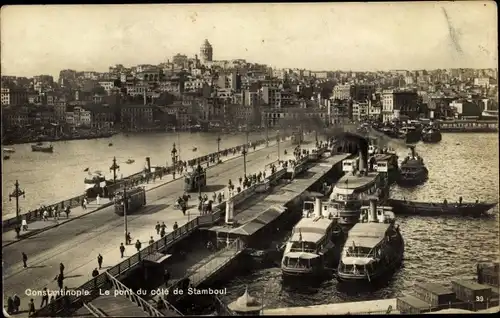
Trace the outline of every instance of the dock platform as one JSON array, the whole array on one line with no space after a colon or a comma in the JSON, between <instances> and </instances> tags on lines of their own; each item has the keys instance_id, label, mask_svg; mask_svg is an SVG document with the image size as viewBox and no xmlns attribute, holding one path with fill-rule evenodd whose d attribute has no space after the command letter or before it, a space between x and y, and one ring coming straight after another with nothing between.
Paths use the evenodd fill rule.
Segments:
<instances>
[{"instance_id":1,"label":"dock platform","mask_svg":"<svg viewBox=\"0 0 500 318\"><path fill-rule=\"evenodd\" d=\"M312 315L337 315L360 314L400 314L400 312L396 310L397 299L392 299L374 300L370 301L348 302L311 306L270 309L266 309L262 310L262 315L303 315L307 316Z\"/></svg>"}]
</instances>

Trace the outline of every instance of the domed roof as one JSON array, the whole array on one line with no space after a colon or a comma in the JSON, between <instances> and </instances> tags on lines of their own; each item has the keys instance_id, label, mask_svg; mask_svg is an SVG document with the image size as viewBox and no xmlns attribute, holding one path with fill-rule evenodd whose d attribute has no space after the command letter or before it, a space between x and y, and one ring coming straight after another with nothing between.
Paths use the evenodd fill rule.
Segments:
<instances>
[{"instance_id":1,"label":"domed roof","mask_svg":"<svg viewBox=\"0 0 500 318\"><path fill-rule=\"evenodd\" d=\"M205 39L204 44L203 42L202 48L210 48L212 47L208 40L209 39Z\"/></svg>"},{"instance_id":2,"label":"domed roof","mask_svg":"<svg viewBox=\"0 0 500 318\"><path fill-rule=\"evenodd\" d=\"M237 312L242 312L257 311L262 309L262 305L253 297L248 293L248 289L246 288L244 294L235 301L228 305L229 309L230 309Z\"/></svg>"}]
</instances>

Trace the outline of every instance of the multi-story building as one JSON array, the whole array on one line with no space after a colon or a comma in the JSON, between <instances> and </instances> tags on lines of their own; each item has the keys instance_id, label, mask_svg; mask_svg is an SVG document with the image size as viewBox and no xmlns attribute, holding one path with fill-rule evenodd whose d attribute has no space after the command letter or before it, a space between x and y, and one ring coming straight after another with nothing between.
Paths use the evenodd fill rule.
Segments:
<instances>
[{"instance_id":1,"label":"multi-story building","mask_svg":"<svg viewBox=\"0 0 500 318\"><path fill-rule=\"evenodd\" d=\"M329 110L323 109L285 108L279 109L267 109L261 110L261 120L263 125L267 125L267 127L272 127L279 126L284 123L288 122L299 123L306 123L312 120L317 120L327 124L329 120L328 111Z\"/></svg>"},{"instance_id":2,"label":"multi-story building","mask_svg":"<svg viewBox=\"0 0 500 318\"><path fill-rule=\"evenodd\" d=\"M98 82L99 85L104 88L104 89L107 93L109 95L115 87L114 82L115 81L102 81Z\"/></svg>"},{"instance_id":3,"label":"multi-story building","mask_svg":"<svg viewBox=\"0 0 500 318\"><path fill-rule=\"evenodd\" d=\"M11 88L1 88L1 105L22 105L28 102L28 93L25 89Z\"/></svg>"},{"instance_id":4,"label":"multi-story building","mask_svg":"<svg viewBox=\"0 0 500 318\"><path fill-rule=\"evenodd\" d=\"M121 117L122 123L126 125L126 127L133 128L139 128L151 126L153 123L153 110L154 106L150 105L122 105L121 110Z\"/></svg>"},{"instance_id":5,"label":"multi-story building","mask_svg":"<svg viewBox=\"0 0 500 318\"><path fill-rule=\"evenodd\" d=\"M474 86L489 87L490 85L490 78L486 77L482 77L484 78L474 78Z\"/></svg>"},{"instance_id":6,"label":"multi-story building","mask_svg":"<svg viewBox=\"0 0 500 318\"><path fill-rule=\"evenodd\" d=\"M186 55L180 54L175 54L177 55L173 56L172 61L173 64L179 66L183 66L183 68L186 64L187 66L188 58Z\"/></svg>"},{"instance_id":7,"label":"multi-story building","mask_svg":"<svg viewBox=\"0 0 500 318\"><path fill-rule=\"evenodd\" d=\"M335 99L342 100L347 100L352 98L353 92L352 85L348 84L344 84L346 85L337 85L333 88L332 95L332 99L337 100Z\"/></svg>"},{"instance_id":8,"label":"multi-story building","mask_svg":"<svg viewBox=\"0 0 500 318\"><path fill-rule=\"evenodd\" d=\"M265 86L261 88L261 94L263 103L267 105L272 108L281 108L281 92L277 87L271 86Z\"/></svg>"},{"instance_id":9,"label":"multi-story building","mask_svg":"<svg viewBox=\"0 0 500 318\"><path fill-rule=\"evenodd\" d=\"M399 91L387 90L382 92L382 119L386 122L395 118L400 118L402 115L407 116L410 118L414 118L418 116L419 110L419 98L417 92L407 91Z\"/></svg>"},{"instance_id":10,"label":"multi-story building","mask_svg":"<svg viewBox=\"0 0 500 318\"><path fill-rule=\"evenodd\" d=\"M93 109L91 112L91 124L92 128L103 129L107 129L112 128L116 119L115 117L115 113L112 108L106 107L98 107L100 108Z\"/></svg>"}]
</instances>

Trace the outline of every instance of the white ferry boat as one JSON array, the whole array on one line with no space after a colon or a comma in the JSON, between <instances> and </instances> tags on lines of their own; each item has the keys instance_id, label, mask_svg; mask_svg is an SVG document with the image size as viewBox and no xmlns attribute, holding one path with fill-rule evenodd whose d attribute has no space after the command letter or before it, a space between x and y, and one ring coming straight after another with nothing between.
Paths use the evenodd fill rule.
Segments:
<instances>
[{"instance_id":1,"label":"white ferry boat","mask_svg":"<svg viewBox=\"0 0 500 318\"><path fill-rule=\"evenodd\" d=\"M337 220L333 218L329 218L324 214L324 210L321 205L321 201L318 197L315 204L310 201L304 202L304 207L303 218L296 224L286 245L281 264L282 275L284 279L295 277L322 277L335 263L335 250L336 244L341 234L341 230L337 224Z\"/></svg>"},{"instance_id":2,"label":"white ferry boat","mask_svg":"<svg viewBox=\"0 0 500 318\"><path fill-rule=\"evenodd\" d=\"M376 166L372 163L369 167L366 160L360 159L361 156L357 158L344 160L342 164L343 170L346 174L338 180L330 195L329 202L323 203L326 207L327 213L339 218L339 223L346 231L358 222L361 208L364 203L368 202L368 197L374 195L378 196L380 201L384 201L388 193L388 178L386 173L389 163L385 160L380 159L376 162Z\"/></svg>"},{"instance_id":3,"label":"white ferry boat","mask_svg":"<svg viewBox=\"0 0 500 318\"><path fill-rule=\"evenodd\" d=\"M388 274L392 274L401 264L403 260L404 250L404 241L399 229L399 225L395 225L395 217L392 208L383 206L377 207L376 202L377 198L372 198L369 207L363 207L359 222L350 230L345 244L337 270L337 279L340 281L365 281L372 283L380 279L389 279Z\"/></svg>"}]
</instances>

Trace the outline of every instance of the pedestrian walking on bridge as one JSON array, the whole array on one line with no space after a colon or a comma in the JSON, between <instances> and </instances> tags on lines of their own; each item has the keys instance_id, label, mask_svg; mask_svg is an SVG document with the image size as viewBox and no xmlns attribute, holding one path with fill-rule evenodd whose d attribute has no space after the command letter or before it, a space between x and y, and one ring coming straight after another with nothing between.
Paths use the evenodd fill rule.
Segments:
<instances>
[{"instance_id":1,"label":"pedestrian walking on bridge","mask_svg":"<svg viewBox=\"0 0 500 318\"><path fill-rule=\"evenodd\" d=\"M140 239L138 239L135 244L135 246L138 252L140 252L141 247L142 245L140 241L138 240Z\"/></svg>"},{"instance_id":2,"label":"pedestrian walking on bridge","mask_svg":"<svg viewBox=\"0 0 500 318\"><path fill-rule=\"evenodd\" d=\"M27 255L23 252L22 251L22 255L23 267L26 268L27 268L27 262L28 258Z\"/></svg>"},{"instance_id":3,"label":"pedestrian walking on bridge","mask_svg":"<svg viewBox=\"0 0 500 318\"><path fill-rule=\"evenodd\" d=\"M63 289L63 282L64 278L63 274L58 274L60 275L57 275L56 279L59 289Z\"/></svg>"},{"instance_id":4,"label":"pedestrian walking on bridge","mask_svg":"<svg viewBox=\"0 0 500 318\"><path fill-rule=\"evenodd\" d=\"M176 221L173 226L173 230L176 231L178 229L178 225Z\"/></svg>"},{"instance_id":5,"label":"pedestrian walking on bridge","mask_svg":"<svg viewBox=\"0 0 500 318\"><path fill-rule=\"evenodd\" d=\"M157 235L160 234L161 226L159 222L160 221L158 221L155 227L157 234Z\"/></svg>"},{"instance_id":6,"label":"pedestrian walking on bridge","mask_svg":"<svg viewBox=\"0 0 500 318\"><path fill-rule=\"evenodd\" d=\"M70 211L70 207L68 206L67 205L65 209L66 217L69 218Z\"/></svg>"},{"instance_id":7,"label":"pedestrian walking on bridge","mask_svg":"<svg viewBox=\"0 0 500 318\"><path fill-rule=\"evenodd\" d=\"M97 258L99 269L103 268L102 267L103 257L100 253Z\"/></svg>"},{"instance_id":8,"label":"pedestrian walking on bridge","mask_svg":"<svg viewBox=\"0 0 500 318\"><path fill-rule=\"evenodd\" d=\"M148 245L151 245L155 242L153 238L153 236L151 236L151 237L148 243L150 244Z\"/></svg>"},{"instance_id":9,"label":"pedestrian walking on bridge","mask_svg":"<svg viewBox=\"0 0 500 318\"><path fill-rule=\"evenodd\" d=\"M165 223L163 222L162 221L161 227L161 231L165 232L166 231L166 227L167 227Z\"/></svg>"},{"instance_id":10,"label":"pedestrian walking on bridge","mask_svg":"<svg viewBox=\"0 0 500 318\"><path fill-rule=\"evenodd\" d=\"M122 258L124 257L125 247L122 242L119 249L120 249L121 258Z\"/></svg>"},{"instance_id":11,"label":"pedestrian walking on bridge","mask_svg":"<svg viewBox=\"0 0 500 318\"><path fill-rule=\"evenodd\" d=\"M128 232L126 237L127 241L126 244L129 245L130 245L132 240L130 232Z\"/></svg>"},{"instance_id":12,"label":"pedestrian walking on bridge","mask_svg":"<svg viewBox=\"0 0 500 318\"><path fill-rule=\"evenodd\" d=\"M63 263L60 263L60 267L59 265L60 269L60 274L63 275L64 275L64 271L65 267Z\"/></svg>"},{"instance_id":13,"label":"pedestrian walking on bridge","mask_svg":"<svg viewBox=\"0 0 500 318\"><path fill-rule=\"evenodd\" d=\"M19 313L19 309L21 304L21 301L18 295L16 293L13 298L14 309L14 313Z\"/></svg>"},{"instance_id":14,"label":"pedestrian walking on bridge","mask_svg":"<svg viewBox=\"0 0 500 318\"><path fill-rule=\"evenodd\" d=\"M31 298L28 306L29 311L28 314L30 317L33 314L35 314L35 307L34 300L35 299Z\"/></svg>"},{"instance_id":15,"label":"pedestrian walking on bridge","mask_svg":"<svg viewBox=\"0 0 500 318\"><path fill-rule=\"evenodd\" d=\"M99 272L97 268L95 268L92 272L92 277L94 278L98 276L99 274Z\"/></svg>"},{"instance_id":16,"label":"pedestrian walking on bridge","mask_svg":"<svg viewBox=\"0 0 500 318\"><path fill-rule=\"evenodd\" d=\"M43 304L48 305L48 303L49 297L48 292L46 287L44 287L42 293L42 299L40 307L41 308L45 307L43 306L45 305Z\"/></svg>"}]
</instances>

